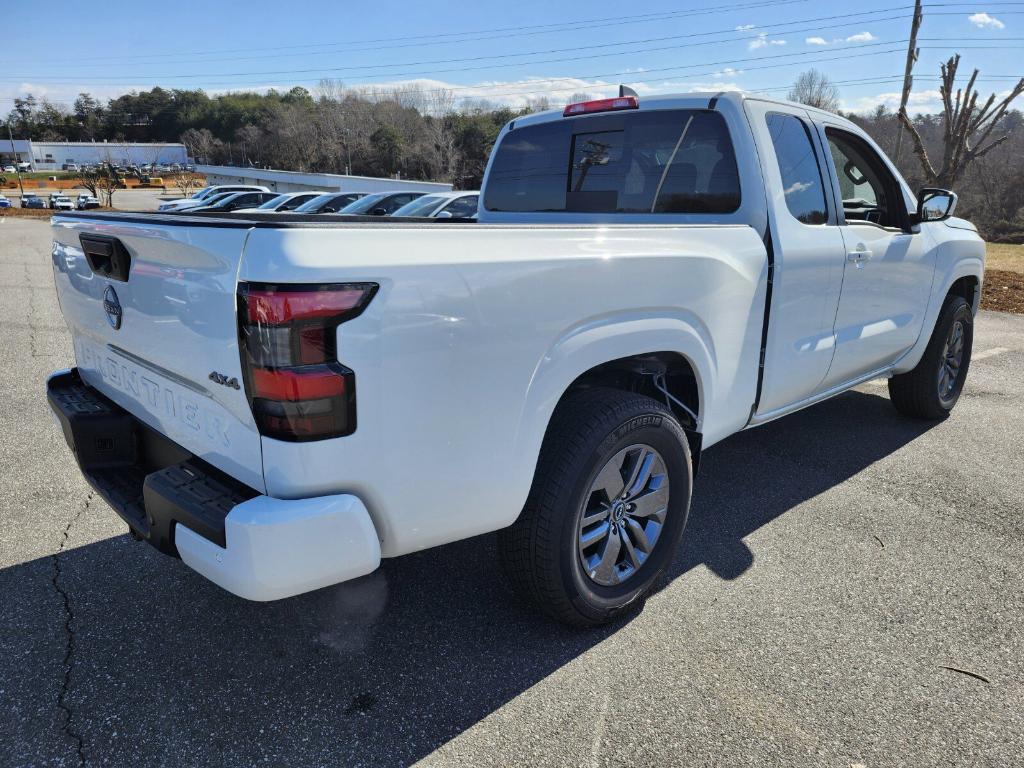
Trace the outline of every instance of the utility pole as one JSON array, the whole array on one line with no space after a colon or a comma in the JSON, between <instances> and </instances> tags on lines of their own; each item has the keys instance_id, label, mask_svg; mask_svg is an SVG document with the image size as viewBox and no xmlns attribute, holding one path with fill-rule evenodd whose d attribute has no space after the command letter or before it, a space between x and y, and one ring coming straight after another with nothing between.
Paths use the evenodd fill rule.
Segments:
<instances>
[{"instance_id":1,"label":"utility pole","mask_svg":"<svg viewBox=\"0 0 1024 768\"><path fill-rule=\"evenodd\" d=\"M919 56L920 49L916 46L917 35L923 19L922 0L915 0L915 5L906 59L904 80L898 116L906 111L913 83L912 70ZM898 124L898 131L894 150L893 163L898 165L903 134L903 124L900 120Z\"/></svg>"},{"instance_id":2,"label":"utility pole","mask_svg":"<svg viewBox=\"0 0 1024 768\"><path fill-rule=\"evenodd\" d=\"M6 121L13 159L14 159L15 168L18 179L20 194L21 194L22 206L24 206L24 191L18 157L15 148L12 131L9 121Z\"/></svg>"}]
</instances>

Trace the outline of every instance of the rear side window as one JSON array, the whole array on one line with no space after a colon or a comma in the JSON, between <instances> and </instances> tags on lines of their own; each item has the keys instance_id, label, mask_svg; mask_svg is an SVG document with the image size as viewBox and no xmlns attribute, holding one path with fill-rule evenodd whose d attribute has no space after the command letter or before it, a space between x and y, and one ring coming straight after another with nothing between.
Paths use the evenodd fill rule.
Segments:
<instances>
[{"instance_id":1,"label":"rear side window","mask_svg":"<svg viewBox=\"0 0 1024 768\"><path fill-rule=\"evenodd\" d=\"M779 113L769 113L766 117L767 125L773 144L779 167L786 204L792 215L800 222L811 225L824 223L828 220L823 182L819 165L807 126L804 122L794 115Z\"/></svg>"},{"instance_id":2,"label":"rear side window","mask_svg":"<svg viewBox=\"0 0 1024 768\"><path fill-rule=\"evenodd\" d=\"M740 184L734 151L725 121L719 113L701 110L672 110L593 116L549 122L510 131L498 146L485 189L485 207L491 211L514 212L649 213L731 213L740 206Z\"/></svg>"}]
</instances>

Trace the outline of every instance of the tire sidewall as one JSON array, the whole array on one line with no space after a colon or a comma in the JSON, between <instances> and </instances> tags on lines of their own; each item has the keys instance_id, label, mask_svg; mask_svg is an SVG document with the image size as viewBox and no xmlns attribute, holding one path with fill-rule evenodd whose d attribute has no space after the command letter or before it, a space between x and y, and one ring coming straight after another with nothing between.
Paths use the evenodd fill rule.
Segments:
<instances>
[{"instance_id":1,"label":"tire sidewall","mask_svg":"<svg viewBox=\"0 0 1024 768\"><path fill-rule=\"evenodd\" d=\"M958 401L964 387L968 373L973 345L973 316L969 304L961 297L957 297L947 305L941 334L937 339L932 362L933 380L935 384L935 395L937 403L942 410L949 412L953 409ZM939 368L943 363L943 352L947 338L954 324L958 320L963 323L964 330L963 351L955 385L949 398L943 399L938 392L937 377Z\"/></svg>"},{"instance_id":2,"label":"tire sidewall","mask_svg":"<svg viewBox=\"0 0 1024 768\"><path fill-rule=\"evenodd\" d=\"M656 409L649 409L614 424L596 444L578 469L577 480L567 501L560 539L559 566L566 591L580 612L595 619L605 617L624 609L648 591L673 558L686 525L692 488L692 470L685 433L670 413ZM634 444L646 444L659 452L665 464L670 485L668 511L665 524L652 553L634 575L622 584L606 587L593 582L585 572L578 556L578 526L584 498L599 470L620 450Z\"/></svg>"}]
</instances>

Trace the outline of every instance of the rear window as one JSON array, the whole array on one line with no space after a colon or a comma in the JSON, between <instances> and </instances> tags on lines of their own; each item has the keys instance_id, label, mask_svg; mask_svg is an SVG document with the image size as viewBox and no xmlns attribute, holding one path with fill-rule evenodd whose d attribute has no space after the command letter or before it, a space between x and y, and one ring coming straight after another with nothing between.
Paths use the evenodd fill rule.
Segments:
<instances>
[{"instance_id":1,"label":"rear window","mask_svg":"<svg viewBox=\"0 0 1024 768\"><path fill-rule=\"evenodd\" d=\"M672 213L731 213L740 206L740 187L735 155L725 122L720 113L702 110L675 110L602 115L554 121L512 130L498 146L485 189L485 208L498 212Z\"/></svg>"}]
</instances>

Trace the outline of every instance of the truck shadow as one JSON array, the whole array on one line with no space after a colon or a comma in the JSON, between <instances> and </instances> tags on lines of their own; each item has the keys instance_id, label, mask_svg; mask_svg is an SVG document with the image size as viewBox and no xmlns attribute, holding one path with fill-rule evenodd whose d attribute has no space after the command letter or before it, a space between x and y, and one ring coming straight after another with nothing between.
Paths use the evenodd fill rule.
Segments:
<instances>
[{"instance_id":1,"label":"truck shadow","mask_svg":"<svg viewBox=\"0 0 1024 768\"><path fill-rule=\"evenodd\" d=\"M59 582L69 596L74 643L67 703L88 760L138 764L199 760L219 764L252 764L265 758L273 764L408 764L428 755L620 629L622 625L581 632L564 630L516 605L498 575L493 536L486 536L386 562L379 572L360 580L282 602L256 605L233 598L180 565L123 536L62 553ZM853 392L784 420L729 439L705 454L685 543L669 572L670 581L703 564L724 579L737 579L755 558L743 538L915 439L929 426L897 417L886 398ZM51 578L50 557L0 572L0 590L15 596L23 580ZM2 670L7 679L39 675L9 654ZM38 630L40 636L58 631L57 602L40 599L39 611L52 616L54 626Z\"/></svg>"}]
</instances>

